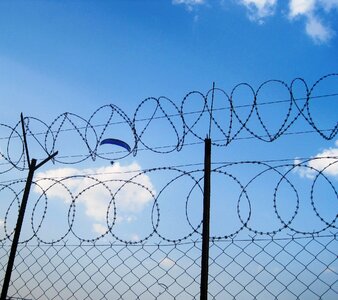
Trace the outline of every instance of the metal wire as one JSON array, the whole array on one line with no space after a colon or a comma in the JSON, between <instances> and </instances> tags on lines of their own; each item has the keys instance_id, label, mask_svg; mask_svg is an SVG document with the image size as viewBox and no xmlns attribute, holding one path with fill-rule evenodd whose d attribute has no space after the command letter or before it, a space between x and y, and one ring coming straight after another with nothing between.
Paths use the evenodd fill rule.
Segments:
<instances>
[{"instance_id":1,"label":"metal wire","mask_svg":"<svg viewBox=\"0 0 338 300\"><path fill-rule=\"evenodd\" d=\"M21 244L19 251L10 290L12 297L23 299L197 299L199 294L200 262L201 244L200 239L186 243L134 245L116 244L79 244L75 245L64 243L50 245L34 244ZM212 241L210 245L209 292L209 299L336 299L338 291L337 253L338 241L336 235L298 237L294 235L286 239L253 237L247 240L232 239ZM4 264L9 246L4 243L0 249L0 262Z\"/></svg>"},{"instance_id":2,"label":"metal wire","mask_svg":"<svg viewBox=\"0 0 338 300\"><path fill-rule=\"evenodd\" d=\"M25 220L25 235L20 242L9 292L10 299L193 299L199 298L202 217L200 196L203 190L203 166L199 163L185 163L142 170L135 169L118 172L105 172L49 176L36 178L33 185L34 192ZM209 277L209 299L336 299L338 295L338 267L337 212L335 202L338 198L335 179L327 173L338 163L336 156L297 159L272 159L213 163L211 173L229 192L226 198L212 195L211 202L223 204L211 211L211 220L224 221L210 236ZM136 155L142 150L165 154L181 150L185 147L202 143L206 133L204 123L210 124L213 146L230 147L235 140L252 139L272 143L284 135L315 133L325 140L332 140L337 136L338 124L335 119L329 128L317 119L312 106L317 87L327 80L338 78L338 74L331 74L321 78L310 88L303 79L296 79L289 84L275 80L266 81L256 89L247 84L236 85L229 94L215 86L205 94L195 91L187 94L179 105L166 97L148 98L139 103L132 117L113 104L100 107L87 119L72 113L65 113L57 117L49 124L35 117L28 117L14 126L0 124L0 129L7 138L0 140L6 145L0 149L0 173L7 176L0 184L1 206L0 267L1 279L5 271L14 230L14 225L20 205L25 179L10 179L9 175L27 170L27 162L24 156L23 140L20 129L23 124L29 141L48 155L59 149L62 154L54 160L63 166L97 159L118 160L129 155ZM127 237L119 225L124 216L119 200L129 189L150 198L147 214L139 221L144 227L139 238ZM100 233L93 234L79 224L81 217L87 214L83 204L96 193L104 200L99 208L106 222L100 225ZM103 153L99 148L100 143L114 126L122 126L132 150ZM284 116L278 109L279 124L273 128L264 119L263 104L286 105ZM261 94L269 85L278 86L289 95L289 100L261 102ZM152 128L158 126L156 122L162 122L167 130L168 143L161 145L151 139ZM237 94L243 89L251 94L252 102L249 106L236 104ZM75 153L62 152L62 142L65 138L74 140ZM305 92L302 103L295 96L295 85L301 83ZM181 206L170 215L171 201L168 194L178 198ZM228 109L220 109L212 102L221 96ZM162 178L155 188L144 178ZM62 210L57 204L55 193L63 194ZM312 130L299 130L296 125L302 121ZM298 172L303 172L307 178L300 183ZM262 220L262 210L267 212L269 221ZM49 224L61 224L58 232ZM316 162L326 163L324 167L316 167ZM288 197L280 197L284 191Z\"/></svg>"},{"instance_id":3,"label":"metal wire","mask_svg":"<svg viewBox=\"0 0 338 300\"><path fill-rule=\"evenodd\" d=\"M273 142L285 134L293 134L289 131L297 122L302 120L311 126L312 130L326 140L331 140L337 135L338 125L336 121L328 128L321 125L312 108L314 101L321 97L316 94L318 86L326 82L337 78L338 74L330 74L322 77L309 87L305 80L298 78L294 80L289 84L279 80L269 80L260 85L256 90L247 83L236 85L229 94L218 88L213 88L205 94L197 91L190 92L184 97L179 106L167 97L147 98L139 103L131 119L125 112L115 105L111 104L100 107L87 119L76 114L67 112L58 116L49 124L35 117L25 117L25 126L27 134L42 150L45 154L49 155L54 152L56 147L70 131L72 135L73 148L80 149L85 152L70 155L63 152L54 161L66 164L75 164L89 159L94 160L98 158L110 160L117 160L132 154L136 155L141 148L157 153L169 153L180 150L186 145L191 145L197 142L202 142L208 132L204 132L201 128L207 119L214 131L213 146L226 147L235 140L252 138L268 142ZM10 165L1 165L0 172L4 173L14 168L20 169L25 168L23 142L20 131L20 122L13 127L6 124L0 124L0 129L7 140L6 150L0 148L0 157ZM124 133L132 149L130 153L126 151L117 151L113 153L104 153L98 149L100 144L106 133L118 124L123 126ZM279 123L272 132L264 116L264 103L284 105L284 114L279 117ZM260 98L262 93L271 87L286 92L289 96L289 100L262 102ZM165 127L167 144L163 145L154 144L151 138L152 127L158 127L158 120ZM218 97L223 103L227 103L229 108L222 115L216 114L221 110L211 107L213 97ZM252 103L244 105L237 105L237 93L244 90L251 95ZM302 104L295 95L298 92L295 87L299 83L303 84L304 94ZM191 115L191 110L196 106L200 107ZM249 133L247 137L239 136L244 132ZM244 116L240 111L247 108ZM328 97L336 94L332 93L326 96Z\"/></svg>"}]
</instances>

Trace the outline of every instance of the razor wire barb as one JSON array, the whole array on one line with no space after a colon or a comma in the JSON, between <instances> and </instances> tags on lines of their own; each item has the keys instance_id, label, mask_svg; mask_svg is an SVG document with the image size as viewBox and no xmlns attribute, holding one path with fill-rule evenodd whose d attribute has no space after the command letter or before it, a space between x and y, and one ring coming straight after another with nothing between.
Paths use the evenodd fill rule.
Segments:
<instances>
[{"instance_id":1,"label":"razor wire barb","mask_svg":"<svg viewBox=\"0 0 338 300\"><path fill-rule=\"evenodd\" d=\"M331 128L321 128L313 115L311 108L312 102L319 99L335 96L337 93L322 95L316 95L316 88L327 80L337 78L338 74L329 74L319 79L310 88L304 80L299 78L295 79L289 84L279 80L269 80L260 85L256 90L247 83L237 84L229 94L219 88L213 88L205 94L197 91L190 92L184 97L179 106L173 101L166 97L149 97L142 101L137 107L131 119L122 109L112 104L101 106L87 119L73 113L67 112L58 116L49 124L42 120L35 117L25 117L25 127L28 135L40 146L44 153L49 155L55 151L55 146L63 133L70 131L78 137L87 153L73 156L60 156L71 160L58 162L62 163L73 164L89 159L95 160L97 158L112 160L106 155L111 153L101 153L98 148L108 129L117 124L124 124L129 132L128 139L132 149L131 153L124 151L115 151L115 160L123 158L131 154L135 156L140 149L144 149L158 153L168 153L181 150L188 143L204 142L204 132L197 132L196 128L204 117L208 117L212 123L214 132L217 131L219 138L213 140L213 146L226 147L239 137L240 133L245 132L249 134L248 138L258 139L267 142L272 142L286 134L293 134L288 131L297 121L301 119L311 126L312 130L327 140L331 140L337 135L338 123L332 124ZM21 155L17 154L17 158L13 159L12 149L21 144L20 122L13 127L6 124L0 124L0 128L8 134L0 138L7 140L6 151L1 150L0 156L13 167L21 169L24 165L23 144ZM167 121L167 129L172 131L167 135L175 137L175 141L159 147L152 145L144 138L153 123L159 119ZM264 120L261 109L265 105L279 103L287 104L287 108L281 121L274 133L270 132L268 125ZM270 85L273 86L277 85L289 95L289 99L274 101L261 101L260 96ZM226 110L228 114L221 119L211 112L210 96L214 93L220 93L227 107L212 107L213 112ZM237 94L241 89L245 89L251 94L252 102L236 106ZM295 84L303 84L305 96L296 98ZM191 111L188 104L199 101L200 109ZM249 108L247 115L243 117L238 111L244 107ZM253 128L250 123L254 119L259 127ZM221 127L223 119L227 122L227 128ZM188 136L193 136L195 140L186 142ZM196 117L192 120L188 119L191 115ZM106 120L103 124L101 113ZM37 125L39 130L34 130Z\"/></svg>"},{"instance_id":2,"label":"razor wire barb","mask_svg":"<svg viewBox=\"0 0 338 300\"><path fill-rule=\"evenodd\" d=\"M202 218L193 216L195 200L203 194L203 165L199 163L187 163L143 169L128 169L117 172L109 171L77 173L39 177L33 181L34 196L26 222L26 232L20 243L10 290L12 299L195 299L199 296ZM332 140L337 136L338 122L322 125L313 108L314 101L336 97L338 92L318 94L317 89L328 80L338 80L338 74L330 74L320 78L311 86L299 77L288 83L278 80L268 80L255 89L247 83L238 84L228 93L214 85L206 94L196 91L186 94L179 104L166 97L150 97L141 101L131 118L120 108L112 104L101 106L87 119L71 112L62 113L49 123L35 117L25 117L23 125L19 122L15 125L1 124L0 175L20 174L28 168L20 127L24 125L29 143L35 144L45 156L58 149L61 154L53 159L57 166L69 166L100 159L115 161L146 151L156 154L168 154L202 144L207 131L202 123L208 121L213 146L224 149L246 138L271 143L284 136L315 134L325 140ZM323 212L319 186L324 184L332 199L337 200L336 181L329 176L327 171L336 167L337 156L331 156L238 161L212 161L211 173L236 189L237 193L231 203L235 223L225 229L210 236L209 299L335 299L338 294L338 268L337 211ZM25 179L6 178L0 182L0 195L7 197L0 218L0 273L4 272L14 229L13 221L20 206ZM130 189L151 199L144 232L135 239L126 237L119 228L124 217L120 199ZM175 234L163 230L167 212L165 204L169 192L183 181L189 185L183 198L182 213L186 227ZM78 220L83 212L84 199L98 193L107 197L100 215L105 221L95 234L85 236ZM269 211L274 221L262 228L258 221L255 185L266 176L276 178L270 187ZM103 152L99 146L102 141L117 125L122 127L132 150ZM53 217L55 192L62 193L64 202L63 215L59 216L63 231L55 236L50 236L48 223ZM161 146L149 138L157 122L164 122L169 139ZM272 126L265 119L263 108L284 105L284 115L278 109L280 124ZM289 96L270 101L262 96L265 90L276 86ZM300 169L307 175L308 188L306 195L292 178ZM62 149L64 135L78 143L74 148L77 152L70 154ZM315 229L303 228L304 209L310 210ZM151 177L168 178L155 189L146 179ZM243 180L236 169L246 168L252 171L248 179ZM288 204L280 200L280 194L288 188ZM245 104L236 102L242 90L246 92ZM311 129L301 131L296 125L302 121ZM326 162L326 167L317 168L315 162ZM304 95L299 96L299 85ZM223 100L220 105L215 98ZM304 197L308 203L305 209Z\"/></svg>"}]
</instances>

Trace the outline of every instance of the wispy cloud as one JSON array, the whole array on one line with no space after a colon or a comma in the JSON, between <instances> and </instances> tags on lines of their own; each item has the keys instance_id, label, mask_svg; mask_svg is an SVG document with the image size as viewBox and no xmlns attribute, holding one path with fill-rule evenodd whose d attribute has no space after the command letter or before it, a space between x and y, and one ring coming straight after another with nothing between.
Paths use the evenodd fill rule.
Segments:
<instances>
[{"instance_id":1,"label":"wispy cloud","mask_svg":"<svg viewBox=\"0 0 338 300\"><path fill-rule=\"evenodd\" d=\"M290 18L293 18L300 15L308 15L313 13L315 7L316 1L317 0L290 0L289 3L289 14Z\"/></svg>"},{"instance_id":2,"label":"wispy cloud","mask_svg":"<svg viewBox=\"0 0 338 300\"><path fill-rule=\"evenodd\" d=\"M246 7L248 11L248 16L250 20L259 22L261 25L266 17L274 15L276 7L277 1L278 0L239 0L239 4L240 4Z\"/></svg>"},{"instance_id":3,"label":"wispy cloud","mask_svg":"<svg viewBox=\"0 0 338 300\"><path fill-rule=\"evenodd\" d=\"M338 0L291 0L287 1L277 0L236 0L233 2L246 8L248 19L259 24L264 24L267 18L274 16L278 10L281 12L289 22L304 22L304 32L317 44L324 44L329 42L336 34L330 23L330 16L338 14ZM197 7L204 5L210 5L214 3L210 0L172 0L172 4L181 4L185 6L187 10L192 11ZM219 0L215 3L224 4L224 0Z\"/></svg>"},{"instance_id":4,"label":"wispy cloud","mask_svg":"<svg viewBox=\"0 0 338 300\"><path fill-rule=\"evenodd\" d=\"M332 147L324 150L316 155L308 162L306 166L302 166L300 159L295 159L294 164L299 165L295 170L300 176L312 179L318 174L318 171L322 171L326 175L334 177L338 179L338 165L337 161L338 155L338 139L335 143L335 147Z\"/></svg>"},{"instance_id":5,"label":"wispy cloud","mask_svg":"<svg viewBox=\"0 0 338 300\"><path fill-rule=\"evenodd\" d=\"M107 226L103 225L99 223L94 223L93 226L93 231L101 235L105 234L107 231Z\"/></svg>"},{"instance_id":6,"label":"wispy cloud","mask_svg":"<svg viewBox=\"0 0 338 300\"><path fill-rule=\"evenodd\" d=\"M164 258L160 263L160 266L166 269L169 269L175 265L175 262L169 258L168 257Z\"/></svg>"},{"instance_id":7,"label":"wispy cloud","mask_svg":"<svg viewBox=\"0 0 338 300\"><path fill-rule=\"evenodd\" d=\"M314 16L311 16L307 18L306 25L306 33L312 38L315 43L320 44L328 42L333 36L334 34L333 30L329 27L324 25L318 18Z\"/></svg>"},{"instance_id":8,"label":"wispy cloud","mask_svg":"<svg viewBox=\"0 0 338 300\"><path fill-rule=\"evenodd\" d=\"M131 235L130 240L134 242L137 242L141 240L140 236L139 235L134 233L134 234Z\"/></svg>"},{"instance_id":9,"label":"wispy cloud","mask_svg":"<svg viewBox=\"0 0 338 300\"><path fill-rule=\"evenodd\" d=\"M338 1L334 0L333 1L311 0L290 0L289 5L289 19L291 20L304 18L305 22L305 32L315 43L320 44L328 42L335 34L333 30L329 25L325 24L322 19L325 14L321 13L322 17L320 17L319 11L323 10L327 13L334 9L334 8L338 8Z\"/></svg>"},{"instance_id":10,"label":"wispy cloud","mask_svg":"<svg viewBox=\"0 0 338 300\"><path fill-rule=\"evenodd\" d=\"M327 267L324 271L324 273L335 274L337 273L337 271L335 267L331 266Z\"/></svg>"},{"instance_id":11,"label":"wispy cloud","mask_svg":"<svg viewBox=\"0 0 338 300\"><path fill-rule=\"evenodd\" d=\"M36 180L41 188L46 191L47 196L54 201L62 201L66 204L70 204L72 200L69 194L66 190L63 185L55 184L54 178L60 180L64 178L69 178L61 182L66 186L76 199L76 204L83 205L86 215L93 223L93 231L102 234L107 231L106 220L107 212L112 195L119 190L115 203L117 214L117 218L116 222L122 223L123 222L130 223L137 219L135 215L141 213L148 204L153 200L152 195L156 193L149 176L142 174L128 184L122 190L120 187L140 170L141 172L141 167L136 163L123 166L117 162L112 166L97 168L80 169L74 168L61 168L38 173L36 176ZM41 193L40 187L36 187L35 192ZM80 176L75 176L78 174L83 174Z\"/></svg>"},{"instance_id":12,"label":"wispy cloud","mask_svg":"<svg viewBox=\"0 0 338 300\"><path fill-rule=\"evenodd\" d=\"M172 3L175 5L184 5L187 9L187 10L191 11L195 8L206 3L206 0L172 0Z\"/></svg>"},{"instance_id":13,"label":"wispy cloud","mask_svg":"<svg viewBox=\"0 0 338 300\"><path fill-rule=\"evenodd\" d=\"M330 11L334 9L338 9L338 0L319 0L320 3L326 11Z\"/></svg>"}]
</instances>

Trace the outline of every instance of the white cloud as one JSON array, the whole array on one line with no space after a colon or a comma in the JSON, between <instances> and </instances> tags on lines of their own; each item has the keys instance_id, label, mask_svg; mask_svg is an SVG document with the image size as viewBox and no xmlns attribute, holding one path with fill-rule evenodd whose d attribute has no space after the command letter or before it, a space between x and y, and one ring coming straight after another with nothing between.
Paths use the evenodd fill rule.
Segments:
<instances>
[{"instance_id":1,"label":"white cloud","mask_svg":"<svg viewBox=\"0 0 338 300\"><path fill-rule=\"evenodd\" d=\"M333 9L338 9L338 0L319 0L320 4L327 12Z\"/></svg>"},{"instance_id":2,"label":"white cloud","mask_svg":"<svg viewBox=\"0 0 338 300\"><path fill-rule=\"evenodd\" d=\"M331 40L335 36L335 32L330 24L330 20L327 14L335 10L334 14L338 12L338 0L290 0L283 2L288 5L287 14L289 21L293 21L296 20L301 21L303 20L305 24L304 31L316 44L324 44ZM244 6L247 10L249 19L259 24L263 24L266 18L275 15L278 4L284 1L272 0L235 0L235 3ZM172 0L172 3L177 5L181 4L185 6L189 11L193 11L196 7L207 4L208 0ZM198 22L198 16L195 15L194 22ZM220 6L225 0L219 0Z\"/></svg>"},{"instance_id":3,"label":"white cloud","mask_svg":"<svg viewBox=\"0 0 338 300\"><path fill-rule=\"evenodd\" d=\"M335 267L331 266L327 267L324 271L324 273L337 273L337 271Z\"/></svg>"},{"instance_id":4,"label":"white cloud","mask_svg":"<svg viewBox=\"0 0 338 300\"><path fill-rule=\"evenodd\" d=\"M52 185L56 182L48 179L57 179L68 178L61 181L71 192L76 199L76 203L84 206L86 216L94 222L92 230L101 234L107 231L105 223L109 204L111 200L110 190L113 194L119 190L115 202L117 214L117 222L132 222L137 219L135 215L141 212L153 199L152 195L156 193L150 178L145 174L136 177L132 182L128 183L121 189L119 189L124 183L140 171L141 168L136 162L129 165L122 166L117 162L112 166L90 169L62 168L41 172L36 175L36 180L41 188L46 191L47 196L52 200L59 200L69 205L72 199L66 189L60 184ZM35 192L41 193L40 187L35 186ZM85 176L77 176L79 174Z\"/></svg>"},{"instance_id":5,"label":"white cloud","mask_svg":"<svg viewBox=\"0 0 338 300\"><path fill-rule=\"evenodd\" d=\"M2 219L0 219L0 228L4 227L4 220Z\"/></svg>"},{"instance_id":6,"label":"white cloud","mask_svg":"<svg viewBox=\"0 0 338 300\"><path fill-rule=\"evenodd\" d=\"M160 266L164 268L168 269L174 266L175 264L175 262L167 257L165 258L160 262Z\"/></svg>"},{"instance_id":7,"label":"white cloud","mask_svg":"<svg viewBox=\"0 0 338 300\"><path fill-rule=\"evenodd\" d=\"M193 5L200 5L205 3L205 0L172 0L173 4L178 4Z\"/></svg>"},{"instance_id":8,"label":"white cloud","mask_svg":"<svg viewBox=\"0 0 338 300\"><path fill-rule=\"evenodd\" d=\"M123 215L119 214L116 219L116 223L121 223L125 222L126 223L131 223L137 220L138 219L136 215L129 214L125 215Z\"/></svg>"},{"instance_id":9,"label":"white cloud","mask_svg":"<svg viewBox=\"0 0 338 300\"><path fill-rule=\"evenodd\" d=\"M277 5L277 0L239 0L239 3L243 5L248 9L249 15L250 20L254 21L258 21L259 23L263 23L263 19L269 16L271 16L275 13L276 3Z\"/></svg>"},{"instance_id":10,"label":"white cloud","mask_svg":"<svg viewBox=\"0 0 338 300\"><path fill-rule=\"evenodd\" d=\"M107 231L107 226L101 225L103 224L95 223L93 225L93 231L101 235L105 234Z\"/></svg>"},{"instance_id":11,"label":"white cloud","mask_svg":"<svg viewBox=\"0 0 338 300\"><path fill-rule=\"evenodd\" d=\"M126 215L124 216L118 215L116 219L115 224L128 223L130 223L135 222L138 218L134 215ZM102 223L93 223L93 232L95 232L101 235L105 234L108 230L109 229L105 221L104 223L102 219ZM139 241L140 239L138 235L136 234L132 234L131 237L131 241Z\"/></svg>"},{"instance_id":12,"label":"white cloud","mask_svg":"<svg viewBox=\"0 0 338 300\"><path fill-rule=\"evenodd\" d=\"M312 14L313 11L315 7L316 1L314 0L290 0L289 5L289 14L290 18L293 18L300 15L307 15Z\"/></svg>"},{"instance_id":13,"label":"white cloud","mask_svg":"<svg viewBox=\"0 0 338 300\"><path fill-rule=\"evenodd\" d=\"M321 44L326 42L330 40L334 34L332 30L327 26L323 25L322 22L315 17L311 16L307 18L306 27L306 32L316 43Z\"/></svg>"},{"instance_id":14,"label":"white cloud","mask_svg":"<svg viewBox=\"0 0 338 300\"><path fill-rule=\"evenodd\" d=\"M185 5L188 10L191 11L196 7L200 5L202 5L206 3L206 1L204 0L172 0L172 3L175 5L181 5L181 4Z\"/></svg>"},{"instance_id":15,"label":"white cloud","mask_svg":"<svg viewBox=\"0 0 338 300\"><path fill-rule=\"evenodd\" d=\"M334 36L334 32L329 26L324 24L322 20L319 17L318 9L324 9L324 11L328 12L334 8L338 8L338 1L336 0L329 1L319 0L289 0L289 16L290 20L301 17L305 18L305 30L307 34L314 42L318 44L322 44L327 42Z\"/></svg>"},{"instance_id":16,"label":"white cloud","mask_svg":"<svg viewBox=\"0 0 338 300\"><path fill-rule=\"evenodd\" d=\"M130 240L134 242L137 242L141 240L139 236L140 235L134 234L132 234Z\"/></svg>"},{"instance_id":17,"label":"white cloud","mask_svg":"<svg viewBox=\"0 0 338 300\"><path fill-rule=\"evenodd\" d=\"M301 167L303 166L296 167L295 171L299 173L300 176L312 179L319 173L316 171L322 171L326 175L336 177L338 180L338 139L335 143L335 147L329 148L330 149L325 149L310 160L307 164L308 167ZM301 161L295 158L294 164L297 165L301 163Z\"/></svg>"}]
</instances>

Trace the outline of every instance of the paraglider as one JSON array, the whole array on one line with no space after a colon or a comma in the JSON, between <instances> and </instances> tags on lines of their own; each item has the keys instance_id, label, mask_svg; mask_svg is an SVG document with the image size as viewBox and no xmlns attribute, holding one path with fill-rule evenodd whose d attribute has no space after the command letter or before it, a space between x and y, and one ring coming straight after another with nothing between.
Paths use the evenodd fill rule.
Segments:
<instances>
[{"instance_id":1,"label":"paraglider","mask_svg":"<svg viewBox=\"0 0 338 300\"><path fill-rule=\"evenodd\" d=\"M108 138L103 140L100 142L100 145L108 144L115 145L122 147L128 151L129 152L131 151L131 147L125 142L121 140L112 138Z\"/></svg>"}]
</instances>

